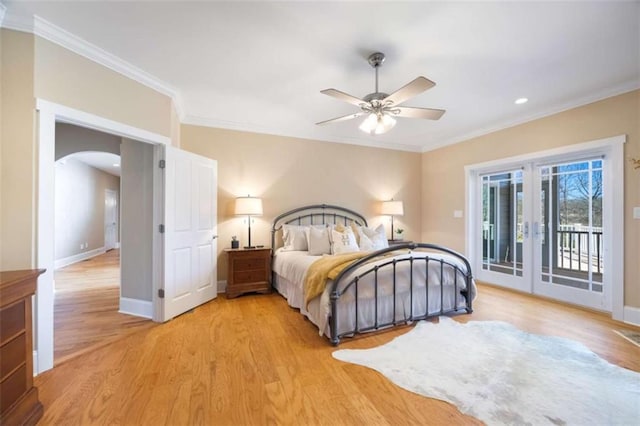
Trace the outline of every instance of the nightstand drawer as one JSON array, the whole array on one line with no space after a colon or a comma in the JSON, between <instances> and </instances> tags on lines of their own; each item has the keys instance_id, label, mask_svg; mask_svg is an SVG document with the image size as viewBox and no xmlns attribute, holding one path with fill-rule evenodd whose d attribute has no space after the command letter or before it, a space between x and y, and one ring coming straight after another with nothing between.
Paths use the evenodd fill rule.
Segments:
<instances>
[{"instance_id":1,"label":"nightstand drawer","mask_svg":"<svg viewBox=\"0 0 640 426\"><path fill-rule=\"evenodd\" d=\"M258 270L265 271L266 269L265 261L264 257L260 258L248 258L241 258L233 260L233 269L243 271L254 270Z\"/></svg>"},{"instance_id":2,"label":"nightstand drawer","mask_svg":"<svg viewBox=\"0 0 640 426\"><path fill-rule=\"evenodd\" d=\"M268 281L266 270L263 268L262 270L244 271L233 271L233 280L234 284L242 284L247 283L264 281Z\"/></svg>"}]
</instances>

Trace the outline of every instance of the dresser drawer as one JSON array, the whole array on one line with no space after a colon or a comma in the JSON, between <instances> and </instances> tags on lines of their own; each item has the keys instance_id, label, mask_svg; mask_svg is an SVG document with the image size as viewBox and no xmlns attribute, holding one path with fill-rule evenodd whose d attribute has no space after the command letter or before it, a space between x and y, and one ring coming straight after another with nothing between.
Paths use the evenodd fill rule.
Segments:
<instances>
[{"instance_id":1,"label":"dresser drawer","mask_svg":"<svg viewBox=\"0 0 640 426\"><path fill-rule=\"evenodd\" d=\"M26 359L26 348L27 346L25 333L23 333L0 348L0 380L3 380L11 371L16 369L20 365L24 363Z\"/></svg>"},{"instance_id":2,"label":"dresser drawer","mask_svg":"<svg viewBox=\"0 0 640 426\"><path fill-rule=\"evenodd\" d=\"M22 367L15 371L0 384L0 412L4 412L24 394L27 390L27 368L25 364Z\"/></svg>"},{"instance_id":3,"label":"dresser drawer","mask_svg":"<svg viewBox=\"0 0 640 426\"><path fill-rule=\"evenodd\" d=\"M25 301L21 301L0 310L0 324L3 324L0 328L0 344L4 343L7 340L24 330L26 326L25 321Z\"/></svg>"}]
</instances>

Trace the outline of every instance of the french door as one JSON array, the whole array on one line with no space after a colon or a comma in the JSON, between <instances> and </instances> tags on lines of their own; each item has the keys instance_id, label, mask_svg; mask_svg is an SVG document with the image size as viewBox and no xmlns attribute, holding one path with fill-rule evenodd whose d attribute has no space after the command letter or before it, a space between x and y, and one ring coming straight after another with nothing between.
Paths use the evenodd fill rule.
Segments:
<instances>
[{"instance_id":1,"label":"french door","mask_svg":"<svg viewBox=\"0 0 640 426\"><path fill-rule=\"evenodd\" d=\"M524 162L515 167L495 168L478 172L475 182L476 216L476 275L479 280L600 310L612 311L611 288L604 254L607 240L612 237L603 219L605 206L611 196L605 189L605 163L601 155L561 159L545 158Z\"/></svg>"}]
</instances>

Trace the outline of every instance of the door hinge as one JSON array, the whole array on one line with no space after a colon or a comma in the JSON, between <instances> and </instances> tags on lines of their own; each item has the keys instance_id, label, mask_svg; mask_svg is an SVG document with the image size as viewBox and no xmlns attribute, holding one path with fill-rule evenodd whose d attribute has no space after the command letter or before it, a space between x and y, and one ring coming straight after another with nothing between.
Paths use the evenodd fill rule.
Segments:
<instances>
[{"instance_id":1,"label":"door hinge","mask_svg":"<svg viewBox=\"0 0 640 426\"><path fill-rule=\"evenodd\" d=\"M159 167L160 169L164 169L166 165L166 164L165 160L160 160L159 163Z\"/></svg>"},{"instance_id":2,"label":"door hinge","mask_svg":"<svg viewBox=\"0 0 640 426\"><path fill-rule=\"evenodd\" d=\"M158 297L162 299L165 297L165 293L164 289L158 289Z\"/></svg>"},{"instance_id":3,"label":"door hinge","mask_svg":"<svg viewBox=\"0 0 640 426\"><path fill-rule=\"evenodd\" d=\"M159 231L160 233L164 233L165 232L165 228L164 224L160 224L159 227Z\"/></svg>"}]
</instances>

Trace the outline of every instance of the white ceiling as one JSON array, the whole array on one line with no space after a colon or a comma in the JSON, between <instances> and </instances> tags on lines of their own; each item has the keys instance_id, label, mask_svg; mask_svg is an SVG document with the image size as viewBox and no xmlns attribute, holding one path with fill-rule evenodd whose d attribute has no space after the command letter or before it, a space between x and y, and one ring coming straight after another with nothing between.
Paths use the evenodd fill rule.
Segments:
<instances>
[{"instance_id":1,"label":"white ceiling","mask_svg":"<svg viewBox=\"0 0 640 426\"><path fill-rule=\"evenodd\" d=\"M369 2L359 1L337 2L196 2L172 1L23 2L5 1L7 8L5 24L36 15L135 66L177 91L183 122L321 140L425 151L640 87L640 1L559 2ZM321 127L313 123L358 111L356 107L321 94L321 89L334 88L359 97L374 91L374 72L365 59L374 51L383 51L388 57L380 72L380 91L390 93L421 74L437 83L435 87L403 104L409 106L447 109L447 113L438 121L400 118L396 127L385 135L371 136L358 131L359 119ZM528 97L526 105L514 105L515 98Z\"/></svg>"},{"instance_id":2,"label":"white ceiling","mask_svg":"<svg viewBox=\"0 0 640 426\"><path fill-rule=\"evenodd\" d=\"M88 165L101 170L109 174L120 177L121 175L120 161L120 156L115 154L103 152L80 152L69 155L62 160L71 158L78 160ZM118 163L118 167L114 165Z\"/></svg>"}]
</instances>

